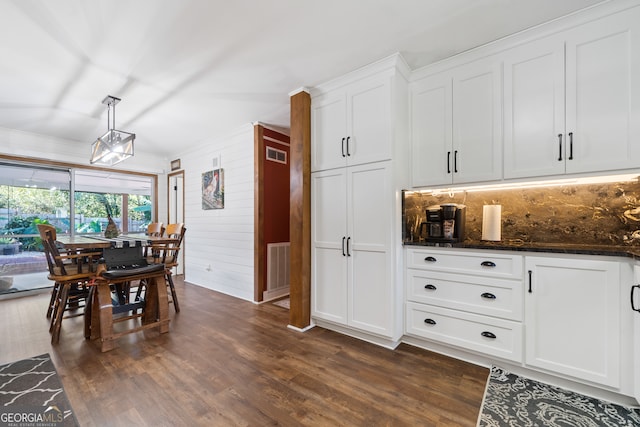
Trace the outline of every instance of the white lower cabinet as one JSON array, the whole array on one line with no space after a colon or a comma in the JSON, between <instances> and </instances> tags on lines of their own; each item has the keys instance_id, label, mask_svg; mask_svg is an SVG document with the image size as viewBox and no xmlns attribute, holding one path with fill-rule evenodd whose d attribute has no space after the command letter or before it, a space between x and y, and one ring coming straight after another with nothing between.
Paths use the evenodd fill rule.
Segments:
<instances>
[{"instance_id":1,"label":"white lower cabinet","mask_svg":"<svg viewBox=\"0 0 640 427\"><path fill-rule=\"evenodd\" d=\"M620 385L620 267L618 262L569 258L527 257L525 261L527 288L525 295L525 322L526 328L525 365L616 388Z\"/></svg>"},{"instance_id":2,"label":"white lower cabinet","mask_svg":"<svg viewBox=\"0 0 640 427\"><path fill-rule=\"evenodd\" d=\"M628 342L632 325L628 296L631 280L623 262L595 257L575 255L520 255L516 252L472 250L452 248L409 248L405 250L406 261L405 280L405 334L414 339L424 339L426 349L431 342L485 357L502 359L527 369L631 396L632 381L622 376L635 375L635 393L640 399L640 370L635 369L628 354L634 345ZM640 311L640 286L637 287L634 304ZM635 313L635 326L640 332L640 313ZM640 337L635 344L635 351L640 355ZM640 265L635 278L640 284Z\"/></svg>"},{"instance_id":3,"label":"white lower cabinet","mask_svg":"<svg viewBox=\"0 0 640 427\"><path fill-rule=\"evenodd\" d=\"M474 314L463 311L446 309L441 307L408 302L406 315L407 333L490 355L517 362L522 360L522 327L521 323Z\"/></svg>"},{"instance_id":4,"label":"white lower cabinet","mask_svg":"<svg viewBox=\"0 0 640 427\"><path fill-rule=\"evenodd\" d=\"M407 249L406 254L406 333L415 336L516 362L521 362L523 337L522 323L522 256L515 255L428 248L424 249Z\"/></svg>"},{"instance_id":5,"label":"white lower cabinet","mask_svg":"<svg viewBox=\"0 0 640 427\"><path fill-rule=\"evenodd\" d=\"M633 325L632 330L633 340L633 360L640 360L640 261L636 261L634 267L634 277L633 284L631 288L631 301L632 321ZM633 382L634 396L636 400L640 403L640 369L635 369L634 372Z\"/></svg>"},{"instance_id":6,"label":"white lower cabinet","mask_svg":"<svg viewBox=\"0 0 640 427\"><path fill-rule=\"evenodd\" d=\"M391 161L369 164L312 173L312 317L317 320L324 320L391 339L399 339L400 332L396 326L395 313L395 287L393 277L392 254L391 244L393 232L389 225L393 217L393 206L391 184Z\"/></svg>"}]
</instances>

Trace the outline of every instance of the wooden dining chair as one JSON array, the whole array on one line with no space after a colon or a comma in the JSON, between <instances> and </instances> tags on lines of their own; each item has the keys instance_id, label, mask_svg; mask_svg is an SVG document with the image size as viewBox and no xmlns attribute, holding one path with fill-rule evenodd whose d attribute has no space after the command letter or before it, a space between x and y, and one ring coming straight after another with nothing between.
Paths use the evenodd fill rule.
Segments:
<instances>
[{"instance_id":1,"label":"wooden dining chair","mask_svg":"<svg viewBox=\"0 0 640 427\"><path fill-rule=\"evenodd\" d=\"M101 256L101 252L60 252L54 239L55 228L47 224L38 224L38 229L41 236L49 272L48 279L54 282L50 304L47 312L51 317L50 331L52 335L51 341L53 345L58 342L60 333L62 320L69 308L79 309L84 307L81 303L86 304L88 295L87 282L93 279L95 275L92 266L92 258ZM80 312L68 317L78 316L84 314Z\"/></svg>"},{"instance_id":2,"label":"wooden dining chair","mask_svg":"<svg viewBox=\"0 0 640 427\"><path fill-rule=\"evenodd\" d=\"M165 228L162 222L157 222L153 223L150 223L147 227L147 229L146 234L150 236L156 236L158 237L163 235L164 234Z\"/></svg>"},{"instance_id":3,"label":"wooden dining chair","mask_svg":"<svg viewBox=\"0 0 640 427\"><path fill-rule=\"evenodd\" d=\"M186 228L183 223L167 224L165 232L166 237L176 239L176 242L166 243L153 243L151 246L152 255L146 259L149 263L164 264L165 268L166 280L170 290L172 298L170 302L174 303L174 308L176 312L180 311L179 304L172 276L173 269L179 265L179 255L183 239L186 232ZM140 287L137 294L138 298L140 294Z\"/></svg>"},{"instance_id":4,"label":"wooden dining chair","mask_svg":"<svg viewBox=\"0 0 640 427\"><path fill-rule=\"evenodd\" d=\"M162 222L155 222L151 223L147 226L146 235L154 237L160 237L164 234L165 228ZM145 247L143 251L143 256L146 257L151 256L150 247Z\"/></svg>"}]
</instances>

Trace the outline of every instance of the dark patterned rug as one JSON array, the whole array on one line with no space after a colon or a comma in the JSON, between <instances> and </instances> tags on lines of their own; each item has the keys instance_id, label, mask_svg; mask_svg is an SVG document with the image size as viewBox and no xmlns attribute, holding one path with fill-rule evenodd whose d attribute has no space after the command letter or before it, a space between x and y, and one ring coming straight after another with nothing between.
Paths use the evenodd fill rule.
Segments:
<instances>
[{"instance_id":1,"label":"dark patterned rug","mask_svg":"<svg viewBox=\"0 0 640 427\"><path fill-rule=\"evenodd\" d=\"M48 354L37 356L0 366L0 426L46 427L79 426L55 368Z\"/></svg>"},{"instance_id":2,"label":"dark patterned rug","mask_svg":"<svg viewBox=\"0 0 640 427\"><path fill-rule=\"evenodd\" d=\"M494 366L491 370L480 416L478 422L478 426L497 427L534 426L571 427L599 427L640 426L640 410L609 403L513 374Z\"/></svg>"}]
</instances>

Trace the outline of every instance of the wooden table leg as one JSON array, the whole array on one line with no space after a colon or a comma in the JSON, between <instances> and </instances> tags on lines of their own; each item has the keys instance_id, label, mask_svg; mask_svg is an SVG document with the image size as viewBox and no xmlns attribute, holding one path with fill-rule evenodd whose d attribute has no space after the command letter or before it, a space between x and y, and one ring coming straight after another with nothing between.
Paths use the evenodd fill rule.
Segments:
<instances>
[{"instance_id":1,"label":"wooden table leg","mask_svg":"<svg viewBox=\"0 0 640 427\"><path fill-rule=\"evenodd\" d=\"M116 347L116 343L113 337L113 309L109 284L106 282L100 282L97 286L96 293L97 298L93 298L97 301L98 309L97 309L99 320L99 327L94 329L99 329L99 336L101 344L101 351L103 352L108 351ZM93 328L92 326L92 336L93 334Z\"/></svg>"},{"instance_id":2,"label":"wooden table leg","mask_svg":"<svg viewBox=\"0 0 640 427\"><path fill-rule=\"evenodd\" d=\"M159 322L159 333L166 333L169 331L168 302L168 297L164 275L160 276L155 276L148 279L145 300L145 307L143 312L142 323L145 324Z\"/></svg>"}]
</instances>

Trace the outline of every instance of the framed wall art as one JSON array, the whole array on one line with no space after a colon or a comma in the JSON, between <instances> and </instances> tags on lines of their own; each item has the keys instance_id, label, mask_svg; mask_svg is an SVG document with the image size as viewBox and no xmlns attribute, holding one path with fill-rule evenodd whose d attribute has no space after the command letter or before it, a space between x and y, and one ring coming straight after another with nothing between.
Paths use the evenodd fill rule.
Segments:
<instances>
[{"instance_id":1,"label":"framed wall art","mask_svg":"<svg viewBox=\"0 0 640 427\"><path fill-rule=\"evenodd\" d=\"M224 209L224 170L221 168L202 173L202 210L220 209Z\"/></svg>"}]
</instances>

